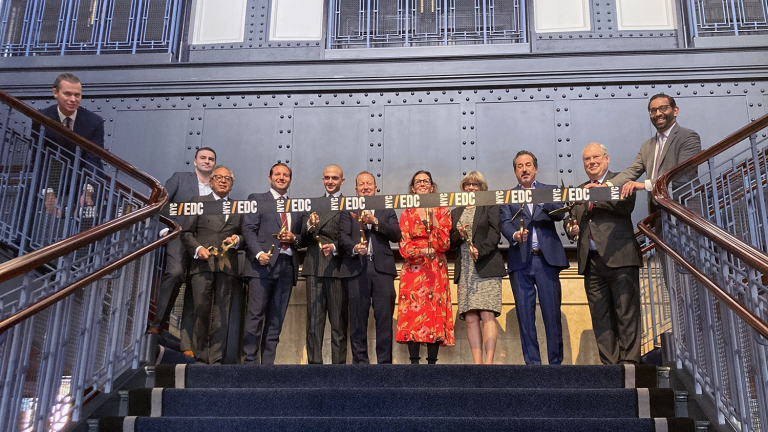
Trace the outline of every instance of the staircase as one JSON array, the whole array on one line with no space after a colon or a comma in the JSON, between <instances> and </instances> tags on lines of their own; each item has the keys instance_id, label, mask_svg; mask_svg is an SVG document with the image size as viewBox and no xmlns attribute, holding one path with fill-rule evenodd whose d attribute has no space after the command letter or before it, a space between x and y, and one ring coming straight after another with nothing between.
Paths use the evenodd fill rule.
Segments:
<instances>
[{"instance_id":1,"label":"staircase","mask_svg":"<svg viewBox=\"0 0 768 432\"><path fill-rule=\"evenodd\" d=\"M189 365L157 365L154 387L129 390L127 417L108 417L98 420L98 430L115 432L276 431L301 430L324 431L464 431L472 429L525 431L626 432L695 431L693 419L675 418L674 391L658 387L656 366L537 366L505 365L491 366L457 365L414 366L408 365L283 365L262 367Z\"/></svg>"}]
</instances>

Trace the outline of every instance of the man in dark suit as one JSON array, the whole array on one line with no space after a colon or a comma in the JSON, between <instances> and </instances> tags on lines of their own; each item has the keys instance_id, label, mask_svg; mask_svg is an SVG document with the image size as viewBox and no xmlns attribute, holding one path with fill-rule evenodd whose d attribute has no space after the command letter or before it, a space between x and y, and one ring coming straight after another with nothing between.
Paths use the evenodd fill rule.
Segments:
<instances>
[{"instance_id":1,"label":"man in dark suit","mask_svg":"<svg viewBox=\"0 0 768 432\"><path fill-rule=\"evenodd\" d=\"M639 268L642 264L640 248L635 238L631 216L637 196L631 195L624 200L579 204L572 209L572 216L565 228L570 238L577 237L578 272L584 276L584 283L600 357L603 364L633 363L639 365L641 358L641 334ZM609 156L606 148L602 144L592 143L585 147L582 154L585 170L591 181L584 183L603 184L617 175L608 170Z\"/></svg>"},{"instance_id":2,"label":"man in dark suit","mask_svg":"<svg viewBox=\"0 0 768 432\"><path fill-rule=\"evenodd\" d=\"M303 243L299 247L307 247L301 273L306 279L307 310L306 341L307 359L309 364L323 364L322 349L326 315L331 325L331 347L333 364L346 364L347 349L348 303L347 296L338 277L341 260L338 251L339 229L339 218L340 212L336 211L306 213L303 218L301 238ZM329 165L323 172L323 181L326 197L341 197L340 187L344 182L343 170L336 165Z\"/></svg>"},{"instance_id":3,"label":"man in dark suit","mask_svg":"<svg viewBox=\"0 0 768 432\"><path fill-rule=\"evenodd\" d=\"M565 213L552 216L548 213L563 206L558 202L545 204L526 204L522 206L518 204L500 206L501 231L510 243L508 255L508 270L515 303L525 364L541 364L541 360L535 324L535 312L537 292L546 332L548 359L549 364L561 364L563 357L563 348L561 314L561 287L558 273L569 266L564 249L555 228L555 221L563 220ZM519 184L515 189L554 188L554 186L538 183L535 179L538 165L536 157L530 152L522 150L515 157L513 164ZM520 219L525 224L525 230L520 228Z\"/></svg>"},{"instance_id":4,"label":"man in dark suit","mask_svg":"<svg viewBox=\"0 0 768 432\"><path fill-rule=\"evenodd\" d=\"M194 320L193 345L195 357L200 362L220 365L226 348L232 294L239 279L237 247L241 244L241 215L201 215L185 217L181 238L188 256L192 258L189 268L194 307ZM229 169L223 166L217 166L213 172L210 185L213 193L193 198L194 202L228 201L230 192L235 180L234 175Z\"/></svg>"},{"instance_id":5,"label":"man in dark suit","mask_svg":"<svg viewBox=\"0 0 768 432\"><path fill-rule=\"evenodd\" d=\"M190 257L187 253L180 239L175 239L166 245L165 268L158 291L158 299L156 305L156 312L154 320L150 323L149 332L159 335L168 319L177 297L181 286L187 279ZM216 153L212 148L202 147L196 151L193 163L195 168L194 172L175 172L166 183L165 187L169 195L169 202L190 202L193 197L209 195L212 191L210 181L216 162ZM189 356L193 356L194 352L191 339L193 324L192 288L185 290L181 327L181 350ZM181 225L183 221L182 217L175 215L168 215ZM168 235L167 227L159 233L163 236ZM167 215L168 204L162 210Z\"/></svg>"},{"instance_id":6,"label":"man in dark suit","mask_svg":"<svg viewBox=\"0 0 768 432\"><path fill-rule=\"evenodd\" d=\"M679 110L673 97L663 94L657 94L651 97L648 107L651 122L657 130L655 136L644 142L632 164L606 184L617 186L622 186L622 195L628 196L639 190L652 191L657 178L678 164L690 158L702 150L700 136L694 131L678 125L676 120ZM670 193L681 186L696 178L698 173L696 168L691 168L672 182ZM649 194L649 213L656 211L655 206ZM643 182L635 181L645 172L647 179Z\"/></svg>"},{"instance_id":7,"label":"man in dark suit","mask_svg":"<svg viewBox=\"0 0 768 432\"><path fill-rule=\"evenodd\" d=\"M362 211L363 231L366 242L362 242L358 217L347 212L341 212L339 221L340 239L340 247L344 255L340 273L343 284L348 294L351 321L350 335L353 363L369 363L367 344L367 333L370 307L373 306L376 332L376 357L379 364L392 363L392 329L396 295L394 282L397 272L390 242L399 242L401 234L397 217L393 210ZM356 176L356 192L358 196L373 196L376 191L375 177L366 170Z\"/></svg>"},{"instance_id":8,"label":"man in dark suit","mask_svg":"<svg viewBox=\"0 0 768 432\"><path fill-rule=\"evenodd\" d=\"M244 329L244 364L259 364L258 350L261 350L261 364L274 364L276 349L292 290L298 279L298 256L297 249L300 239L302 213L256 213L243 216L242 231L247 247L247 259L243 274L249 281L248 303ZM272 166L269 173L270 191L263 193L254 193L248 196L248 200L286 199L292 176L290 168L281 162Z\"/></svg>"},{"instance_id":9,"label":"man in dark suit","mask_svg":"<svg viewBox=\"0 0 768 432\"><path fill-rule=\"evenodd\" d=\"M47 173L47 178L43 180L41 171L38 178L46 183L42 188L45 192L44 206L48 213L55 218L61 218L61 210L67 203L71 185L61 183L68 179L74 186L80 212L79 231L93 226L100 207L94 205L94 196L99 197L99 182L94 180L95 177L104 178L103 164L100 158L94 154L83 150L79 169L80 173L67 174L68 170L74 169L75 156L78 146L55 131L45 128L45 145L52 152ZM104 148L104 118L79 105L82 99L82 86L78 77L70 73L62 73L54 81L52 91L57 103L39 111L44 115L55 121L60 122L66 127L99 147ZM51 222L44 225L56 231L53 237L53 241L74 233L59 231L63 226ZM53 142L62 148L61 156L55 156L59 150L52 147ZM40 126L36 124L32 128L38 131ZM66 169L67 162L72 167ZM45 239L46 233L39 236ZM60 159L65 158L68 162Z\"/></svg>"},{"instance_id":10,"label":"man in dark suit","mask_svg":"<svg viewBox=\"0 0 768 432\"><path fill-rule=\"evenodd\" d=\"M82 86L78 77L70 73L65 73L58 76L53 84L53 95L58 103L41 110L41 113L54 120L60 122L66 127L99 147L104 148L104 119L80 105L82 97ZM77 146L54 131L46 130L45 134L46 138L56 143L68 151L64 155L73 161ZM91 153L83 152L81 156L83 163L83 168L91 171L98 170L103 170L103 164L100 158ZM57 187L51 183L50 187Z\"/></svg>"}]
</instances>

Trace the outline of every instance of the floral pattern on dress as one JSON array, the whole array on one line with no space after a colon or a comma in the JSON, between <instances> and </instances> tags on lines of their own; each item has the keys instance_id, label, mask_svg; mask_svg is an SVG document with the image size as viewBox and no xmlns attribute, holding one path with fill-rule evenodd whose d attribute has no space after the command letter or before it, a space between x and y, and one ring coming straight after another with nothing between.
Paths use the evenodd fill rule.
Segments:
<instances>
[{"instance_id":1,"label":"floral pattern on dress","mask_svg":"<svg viewBox=\"0 0 768 432\"><path fill-rule=\"evenodd\" d=\"M395 339L399 343L412 342L430 343L439 342L443 346L451 346L455 345L453 315L450 288L445 253L450 246L451 215L447 207L432 208L438 221L437 226L433 226L430 234L432 251L435 256L433 260L418 253L428 245L428 237L425 225L418 215L417 209L406 209L400 217L401 240L399 244L400 253L404 260L400 275L397 329Z\"/></svg>"}]
</instances>

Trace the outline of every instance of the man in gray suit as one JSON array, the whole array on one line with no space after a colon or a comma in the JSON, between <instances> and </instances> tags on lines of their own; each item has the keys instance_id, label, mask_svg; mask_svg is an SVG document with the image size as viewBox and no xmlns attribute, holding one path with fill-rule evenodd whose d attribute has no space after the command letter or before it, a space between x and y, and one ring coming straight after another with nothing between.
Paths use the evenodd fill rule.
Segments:
<instances>
[{"instance_id":1,"label":"man in gray suit","mask_svg":"<svg viewBox=\"0 0 768 432\"><path fill-rule=\"evenodd\" d=\"M639 268L642 264L639 245L635 239L631 215L635 205L636 195L630 195L624 200L580 204L572 209L572 216L566 226L566 231L571 239L577 238L578 273L584 275L584 283L600 358L603 364L640 363L641 355L641 331L639 277ZM582 156L585 170L590 180L580 186L591 183L598 186L617 176L608 170L609 156L606 148L602 144L592 143L584 148Z\"/></svg>"},{"instance_id":2,"label":"man in gray suit","mask_svg":"<svg viewBox=\"0 0 768 432\"><path fill-rule=\"evenodd\" d=\"M186 281L190 261L190 257L186 252L179 237L166 245L165 267L158 293L155 318L150 324L148 332L160 335L168 319L177 297L181 286ZM165 187L169 195L169 202L190 202L193 197L209 195L212 191L209 183L216 163L216 153L212 148L203 147L196 151L193 163L195 168L194 172L175 172L166 183ZM188 356L194 356L191 340L193 322L192 289L187 289L185 293L181 327L181 350ZM168 216L181 225L184 221L181 216ZM163 236L168 235L167 227L159 233ZM168 205L163 210L167 216Z\"/></svg>"},{"instance_id":3,"label":"man in gray suit","mask_svg":"<svg viewBox=\"0 0 768 432\"><path fill-rule=\"evenodd\" d=\"M699 136L695 131L683 127L677 124L676 120L679 110L673 97L663 94L655 94L649 101L648 109L651 121L657 131L654 137L649 139L642 144L640 150L631 165L611 180L608 185L622 186L622 195L628 196L639 190L651 191L658 177L676 165L686 160L701 151L701 141ZM670 192L696 178L698 169L694 168L687 171L672 182ZM649 213L655 212L655 206L649 195ZM643 182L635 181L645 172L647 179Z\"/></svg>"},{"instance_id":4,"label":"man in gray suit","mask_svg":"<svg viewBox=\"0 0 768 432\"><path fill-rule=\"evenodd\" d=\"M339 211L320 212L306 213L303 218L301 238L302 242L301 246L307 248L301 273L306 279L307 307L306 342L308 364L323 364L322 350L326 316L331 324L331 359L333 364L346 364L347 350L348 298L339 278L341 259L339 247ZM343 170L338 165L329 165L323 172L322 180L325 190L324 197L341 197L340 187L344 182Z\"/></svg>"},{"instance_id":5,"label":"man in gray suit","mask_svg":"<svg viewBox=\"0 0 768 432\"><path fill-rule=\"evenodd\" d=\"M201 215L185 217L181 238L188 256L192 258L189 269L194 308L194 321L193 346L195 357L200 362L220 365L226 348L230 310L232 302L232 295L239 280L237 248L242 244L241 229L241 215ZM217 166L213 172L210 184L213 193L193 198L194 202L228 201L230 192L235 180L234 175L229 169L223 166Z\"/></svg>"}]
</instances>

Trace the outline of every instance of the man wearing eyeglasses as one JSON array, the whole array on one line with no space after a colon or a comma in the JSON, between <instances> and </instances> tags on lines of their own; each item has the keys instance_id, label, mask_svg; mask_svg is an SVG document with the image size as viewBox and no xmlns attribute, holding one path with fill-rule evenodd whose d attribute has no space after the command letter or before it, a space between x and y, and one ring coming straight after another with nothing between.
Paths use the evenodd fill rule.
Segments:
<instances>
[{"instance_id":1,"label":"man wearing eyeglasses","mask_svg":"<svg viewBox=\"0 0 768 432\"><path fill-rule=\"evenodd\" d=\"M189 268L194 309L193 345L194 355L197 361L210 364L220 364L226 347L230 309L232 297L239 276L237 248L242 244L241 229L241 214L234 215L211 215L189 216L185 218L181 238L188 255L192 258ZM226 167L219 165L214 169L210 184L213 193L193 198L192 202L213 202L221 200L227 201L235 179L231 171Z\"/></svg>"},{"instance_id":2,"label":"man wearing eyeglasses","mask_svg":"<svg viewBox=\"0 0 768 432\"><path fill-rule=\"evenodd\" d=\"M339 220L340 212L328 211L324 212L308 212L303 215L301 247L307 247L301 273L306 279L307 318L306 329L306 347L308 364L323 364L322 350L326 316L331 326L331 364L346 364L347 350L348 302L346 291L342 287L339 275L341 260L339 253ZM322 179L326 197L342 197L340 187L345 181L343 171L339 166L332 164L325 168Z\"/></svg>"},{"instance_id":3,"label":"man wearing eyeglasses","mask_svg":"<svg viewBox=\"0 0 768 432\"><path fill-rule=\"evenodd\" d=\"M649 101L648 110L651 122L656 130L655 135L643 143L636 157L630 166L611 180L610 185L622 186L622 195L628 196L639 190L651 191L660 176L678 164L690 158L701 151L701 141L699 136L695 131L683 127L677 124L676 120L679 110L673 97L663 94L655 94ZM674 180L671 184L670 192L696 178L697 174L697 168L692 168ZM655 205L649 196L649 214L655 211ZM643 182L635 181L645 172L647 179Z\"/></svg>"}]
</instances>

